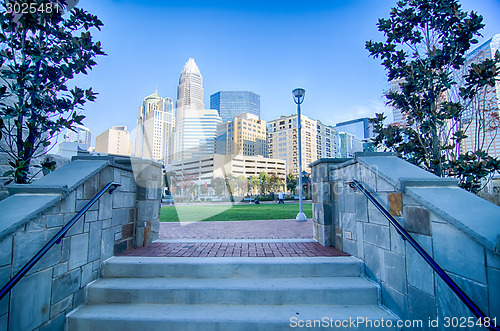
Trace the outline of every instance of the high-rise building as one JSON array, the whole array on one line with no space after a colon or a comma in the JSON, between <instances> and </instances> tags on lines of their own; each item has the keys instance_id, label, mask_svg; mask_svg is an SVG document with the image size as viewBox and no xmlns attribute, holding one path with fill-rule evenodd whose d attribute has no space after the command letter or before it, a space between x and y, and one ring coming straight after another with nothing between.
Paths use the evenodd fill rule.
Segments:
<instances>
[{"instance_id":1,"label":"high-rise building","mask_svg":"<svg viewBox=\"0 0 500 331\"><path fill-rule=\"evenodd\" d=\"M391 124L394 124L400 127L404 127L406 126L406 122L407 114L403 114L399 108L393 107L392 106L393 114L393 123ZM398 79L394 79L389 82L390 84L390 91L392 92L396 92L401 93L401 87L400 85L404 80L400 78Z\"/></svg>"},{"instance_id":2,"label":"high-rise building","mask_svg":"<svg viewBox=\"0 0 500 331\"><path fill-rule=\"evenodd\" d=\"M87 145L87 147L91 147L92 135L91 130L86 127L82 125L81 125L76 124L74 130L75 128L76 132L72 130L67 129L65 136L65 141L68 142L73 142Z\"/></svg>"},{"instance_id":3,"label":"high-rise building","mask_svg":"<svg viewBox=\"0 0 500 331\"><path fill-rule=\"evenodd\" d=\"M268 156L271 158L281 159L286 161L287 169L288 173L298 174L298 127L297 114L289 116L282 116L275 120L269 121L267 125L268 130ZM301 171L310 172L309 164L323 157L335 157L337 154L337 141L336 130L332 127L324 124L317 120L311 119L304 115L301 115L302 124L301 135L302 167Z\"/></svg>"},{"instance_id":4,"label":"high-rise building","mask_svg":"<svg viewBox=\"0 0 500 331\"><path fill-rule=\"evenodd\" d=\"M336 124L335 129L339 132L344 132L349 133L355 136L359 140L366 140L371 138L374 136L373 131L373 125L370 123L368 118L360 118Z\"/></svg>"},{"instance_id":5,"label":"high-rise building","mask_svg":"<svg viewBox=\"0 0 500 331\"><path fill-rule=\"evenodd\" d=\"M244 113L249 113L255 115L260 119L260 96L250 91L220 91L210 96L210 108L218 110L220 116L223 122L232 121L234 117Z\"/></svg>"},{"instance_id":6,"label":"high-rise building","mask_svg":"<svg viewBox=\"0 0 500 331\"><path fill-rule=\"evenodd\" d=\"M160 161L165 165L171 163L173 131L175 119L173 111L173 103L171 98L163 98L156 92L144 98L143 105L139 107L139 112L137 120L137 127L135 149L135 156L138 157Z\"/></svg>"},{"instance_id":7,"label":"high-rise building","mask_svg":"<svg viewBox=\"0 0 500 331\"><path fill-rule=\"evenodd\" d=\"M217 111L204 109L203 96L203 78L198 67L195 62L191 57L185 64L180 76L177 94L176 111L176 123L174 144L175 156L175 160L180 161L195 157L202 157L207 155L214 154L216 129L221 120Z\"/></svg>"},{"instance_id":8,"label":"high-rise building","mask_svg":"<svg viewBox=\"0 0 500 331\"><path fill-rule=\"evenodd\" d=\"M355 152L362 152L364 147L362 141L356 138L356 136L350 133L344 132L339 132L337 135L338 139L337 144L337 158L350 158L354 157Z\"/></svg>"},{"instance_id":9,"label":"high-rise building","mask_svg":"<svg viewBox=\"0 0 500 331\"><path fill-rule=\"evenodd\" d=\"M332 158L336 157L337 149L338 151L337 144L337 132L334 127L327 125L323 124L319 119L317 122L317 132L316 139L317 155L317 159L324 158Z\"/></svg>"},{"instance_id":10,"label":"high-rise building","mask_svg":"<svg viewBox=\"0 0 500 331\"><path fill-rule=\"evenodd\" d=\"M335 128L339 133L344 132L353 135L355 139L353 147L355 151L375 152L377 150L370 138L376 137L373 131L373 124L369 122L369 118L360 118L336 124ZM340 156L342 154L342 150L339 146L338 151L338 157L343 157L345 156ZM343 138L339 141L343 141L345 142L349 141L349 138ZM402 117L398 120L399 125L402 125ZM362 146L361 150L358 149ZM344 149L347 151L348 149Z\"/></svg>"},{"instance_id":11,"label":"high-rise building","mask_svg":"<svg viewBox=\"0 0 500 331\"><path fill-rule=\"evenodd\" d=\"M267 157L266 122L254 114L244 113L234 117L231 121L222 123L217 126L216 146L215 151L218 154L232 155L239 154L246 156L254 156L258 155Z\"/></svg>"},{"instance_id":12,"label":"high-rise building","mask_svg":"<svg viewBox=\"0 0 500 331\"><path fill-rule=\"evenodd\" d=\"M183 160L207 156L214 153L215 145L215 141L217 126L221 121L216 110L188 110L185 114L183 119L179 125L182 130L182 139L180 143L179 160Z\"/></svg>"},{"instance_id":13,"label":"high-rise building","mask_svg":"<svg viewBox=\"0 0 500 331\"><path fill-rule=\"evenodd\" d=\"M460 152L463 153L480 149L487 150L490 155L496 157L500 157L500 123L499 119L500 111L500 82L498 79L494 87L488 86L479 91L478 96L474 101L465 108L462 120L462 128L467 136L462 142L460 148ZM472 51L467 56L465 68L469 67L473 63L494 58L496 52L500 50L500 33L496 35Z\"/></svg>"},{"instance_id":14,"label":"high-rise building","mask_svg":"<svg viewBox=\"0 0 500 331\"><path fill-rule=\"evenodd\" d=\"M130 139L130 135L128 131L126 126L115 126L112 128L107 130L98 136L96 137L96 141L95 152L119 155L130 156L133 149L133 145Z\"/></svg>"},{"instance_id":15,"label":"high-rise building","mask_svg":"<svg viewBox=\"0 0 500 331\"><path fill-rule=\"evenodd\" d=\"M179 83L177 93L176 111L180 111L188 109L197 110L201 110L205 109L203 98L204 97L203 78L197 65L193 58L189 58L189 59L184 66L179 79ZM179 117L180 120L182 118L182 114Z\"/></svg>"}]
</instances>

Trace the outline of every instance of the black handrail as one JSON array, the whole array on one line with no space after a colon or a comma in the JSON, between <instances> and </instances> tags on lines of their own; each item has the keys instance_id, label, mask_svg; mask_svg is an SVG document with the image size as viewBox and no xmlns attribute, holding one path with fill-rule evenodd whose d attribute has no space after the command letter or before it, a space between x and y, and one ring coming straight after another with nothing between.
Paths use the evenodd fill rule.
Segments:
<instances>
[{"instance_id":1,"label":"black handrail","mask_svg":"<svg viewBox=\"0 0 500 331\"><path fill-rule=\"evenodd\" d=\"M365 189L362 184L361 184L355 180L347 181L345 183L355 190L359 188L360 190L390 222L396 229L403 239L408 241L412 246L424 259L452 290L471 311L478 319L480 319L484 327L484 320L487 318L490 322L489 330L499 331L500 328L495 325L491 325L492 319L481 311L481 310L463 291L448 275L437 263L434 259L427 254L427 253L413 238L390 214L375 198L372 194Z\"/></svg>"},{"instance_id":2,"label":"black handrail","mask_svg":"<svg viewBox=\"0 0 500 331\"><path fill-rule=\"evenodd\" d=\"M121 184L110 182L85 205L52 239L18 272L0 291L0 301L7 294L38 261L47 253L49 249L56 244L59 244L68 231L91 206L107 191L111 194L117 187L121 186Z\"/></svg>"}]
</instances>

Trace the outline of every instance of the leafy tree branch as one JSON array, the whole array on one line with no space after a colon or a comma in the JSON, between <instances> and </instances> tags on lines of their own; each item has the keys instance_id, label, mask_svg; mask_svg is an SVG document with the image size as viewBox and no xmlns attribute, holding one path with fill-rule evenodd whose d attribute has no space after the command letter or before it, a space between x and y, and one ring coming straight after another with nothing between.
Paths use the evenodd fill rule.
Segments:
<instances>
[{"instance_id":1,"label":"leafy tree branch","mask_svg":"<svg viewBox=\"0 0 500 331\"><path fill-rule=\"evenodd\" d=\"M65 0L16 0L20 5L27 4L28 8L38 8L35 12L17 13L9 9L9 0L3 3L4 10L0 12L0 138L5 141L0 147L9 156L11 169L4 174L17 183L26 183L30 181L29 174L32 160L44 154L50 145L50 140L64 128L74 130L74 124L81 124L85 116L80 114L86 101L95 101L97 94L91 88L69 87L69 83L77 74L86 74L97 64L94 59L98 56L105 55L99 42L93 41L90 29L100 29L103 24L96 16L78 8L72 8L68 15L63 15L67 6ZM60 10L53 9L57 6Z\"/></svg>"}]
</instances>

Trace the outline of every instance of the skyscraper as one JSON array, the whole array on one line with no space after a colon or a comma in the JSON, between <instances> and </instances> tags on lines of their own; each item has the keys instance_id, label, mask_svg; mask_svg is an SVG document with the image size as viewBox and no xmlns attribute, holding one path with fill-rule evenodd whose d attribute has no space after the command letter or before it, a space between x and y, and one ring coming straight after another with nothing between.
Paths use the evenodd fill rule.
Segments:
<instances>
[{"instance_id":1,"label":"skyscraper","mask_svg":"<svg viewBox=\"0 0 500 331\"><path fill-rule=\"evenodd\" d=\"M218 110L220 116L223 122L232 121L237 116L244 113L249 113L255 115L260 119L260 96L250 91L220 91L210 96L210 108Z\"/></svg>"},{"instance_id":2,"label":"skyscraper","mask_svg":"<svg viewBox=\"0 0 500 331\"><path fill-rule=\"evenodd\" d=\"M302 137L301 141L302 161L302 171L310 172L309 164L321 158L347 157L346 155L352 156L355 151L363 151L363 142L352 135L348 133L338 132L335 127L324 124L318 120L311 119L305 115L301 115L302 126L301 131ZM269 157L279 159L286 160L287 173L291 173L295 175L299 174L298 163L298 129L297 114L289 116L282 116L275 120L269 121L267 125Z\"/></svg>"},{"instance_id":3,"label":"skyscraper","mask_svg":"<svg viewBox=\"0 0 500 331\"><path fill-rule=\"evenodd\" d=\"M222 123L217 126L216 149L216 153L219 154L231 155L240 154L246 156L254 156L258 155L263 156L267 156L266 126L266 122L258 118L258 116L248 113L237 115L232 121Z\"/></svg>"},{"instance_id":4,"label":"skyscraper","mask_svg":"<svg viewBox=\"0 0 500 331\"><path fill-rule=\"evenodd\" d=\"M135 156L150 159L161 161L165 165L171 162L173 130L174 124L173 103L171 98L163 98L156 92L144 98L143 105L139 107L139 112L137 120L137 126L135 150Z\"/></svg>"},{"instance_id":5,"label":"skyscraper","mask_svg":"<svg viewBox=\"0 0 500 331\"><path fill-rule=\"evenodd\" d=\"M360 118L336 124L335 129L339 132L344 132L349 133L355 136L359 140L366 140L374 137L373 130L373 125L369 122L369 118Z\"/></svg>"},{"instance_id":6,"label":"skyscraper","mask_svg":"<svg viewBox=\"0 0 500 331\"><path fill-rule=\"evenodd\" d=\"M316 141L317 155L317 159L324 158L328 158L337 157L338 151L338 134L334 127L324 124L319 120L317 120Z\"/></svg>"},{"instance_id":7,"label":"skyscraper","mask_svg":"<svg viewBox=\"0 0 500 331\"><path fill-rule=\"evenodd\" d=\"M308 165L317 159L316 138L316 122L303 115L301 116L302 126L302 137L301 141L302 159L302 169L298 170L298 127L297 114L289 116L282 116L277 119L268 122L268 139L269 157L285 160L287 168L287 173L298 174L303 171L309 171Z\"/></svg>"},{"instance_id":8,"label":"skyscraper","mask_svg":"<svg viewBox=\"0 0 500 331\"><path fill-rule=\"evenodd\" d=\"M204 109L203 97L204 93L203 88L203 78L198 67L195 62L191 57L185 64L180 76L177 94L176 111L176 127L174 148L175 150L175 160L180 161L186 159L208 155L214 152L215 137L217 124L222 122L217 111Z\"/></svg>"},{"instance_id":9,"label":"skyscraper","mask_svg":"<svg viewBox=\"0 0 500 331\"><path fill-rule=\"evenodd\" d=\"M360 152L364 150L363 142L355 137L353 134L345 132L339 132L337 135L338 138L337 143L337 158L350 158L354 157L355 152Z\"/></svg>"},{"instance_id":10,"label":"skyscraper","mask_svg":"<svg viewBox=\"0 0 500 331\"><path fill-rule=\"evenodd\" d=\"M186 113L180 125L182 129L183 134L180 146L180 156L179 160L183 160L202 157L214 154L216 132L217 126L221 121L216 110L189 110Z\"/></svg>"},{"instance_id":11,"label":"skyscraper","mask_svg":"<svg viewBox=\"0 0 500 331\"><path fill-rule=\"evenodd\" d=\"M205 109L203 99L204 95L203 82L203 78L198 67L193 58L190 58L184 66L179 79L179 84L177 94L176 110L177 112L189 109L196 110L201 110ZM181 115L178 119L182 119Z\"/></svg>"}]
</instances>

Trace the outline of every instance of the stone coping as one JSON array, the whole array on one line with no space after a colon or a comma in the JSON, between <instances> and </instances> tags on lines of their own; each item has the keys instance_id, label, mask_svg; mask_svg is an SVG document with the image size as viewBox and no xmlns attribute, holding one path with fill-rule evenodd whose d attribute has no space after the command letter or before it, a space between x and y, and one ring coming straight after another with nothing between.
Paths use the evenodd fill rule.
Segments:
<instances>
[{"instance_id":1,"label":"stone coping","mask_svg":"<svg viewBox=\"0 0 500 331\"><path fill-rule=\"evenodd\" d=\"M309 167L313 167L321 163L326 163L341 164L351 160L353 160L353 158L321 158L309 164Z\"/></svg>"},{"instance_id":2,"label":"stone coping","mask_svg":"<svg viewBox=\"0 0 500 331\"><path fill-rule=\"evenodd\" d=\"M61 194L16 194L0 201L0 209L2 212L2 221L0 227L0 240L11 234L26 223L26 222L35 217L44 211L60 202L61 198Z\"/></svg>"},{"instance_id":3,"label":"stone coping","mask_svg":"<svg viewBox=\"0 0 500 331\"><path fill-rule=\"evenodd\" d=\"M30 184L11 184L7 186L9 194L24 193L29 193L38 194L43 193L50 194L59 193L65 196L110 164L109 161L99 160L91 160L87 161L81 160L75 160L65 165L57 170L41 178Z\"/></svg>"},{"instance_id":4,"label":"stone coping","mask_svg":"<svg viewBox=\"0 0 500 331\"><path fill-rule=\"evenodd\" d=\"M350 157L346 158L321 158L309 164L309 167L313 167L321 163L329 163L340 164L361 157L371 157L376 156L380 157L381 156L385 157L390 156L396 156L397 158L397 154L392 152L355 152L355 156L354 158Z\"/></svg>"},{"instance_id":5,"label":"stone coping","mask_svg":"<svg viewBox=\"0 0 500 331\"><path fill-rule=\"evenodd\" d=\"M425 180L430 181L441 180L443 179L414 165L404 160L392 155L382 156L384 155L378 155L374 153L373 155L357 155L356 160L378 175L387 180L388 182L397 187L401 178L410 179L416 181Z\"/></svg>"},{"instance_id":6,"label":"stone coping","mask_svg":"<svg viewBox=\"0 0 500 331\"><path fill-rule=\"evenodd\" d=\"M409 178L400 178L397 186L396 187L402 191L404 191L410 187L458 187L459 180L452 178L442 178L438 177L434 179Z\"/></svg>"},{"instance_id":7,"label":"stone coping","mask_svg":"<svg viewBox=\"0 0 500 331\"><path fill-rule=\"evenodd\" d=\"M500 207L493 204L467 191L457 187L408 187L405 192L410 196L454 226L464 232L468 234L476 241L490 250L498 253L498 236L500 232Z\"/></svg>"},{"instance_id":8,"label":"stone coping","mask_svg":"<svg viewBox=\"0 0 500 331\"><path fill-rule=\"evenodd\" d=\"M99 160L104 161L108 161L110 165L116 168L129 171L133 171L133 164L149 165L157 167L162 167L161 163L152 160L133 157L124 156L116 155L97 155L93 156L76 156L72 157L72 161L82 160L89 161Z\"/></svg>"}]
</instances>

